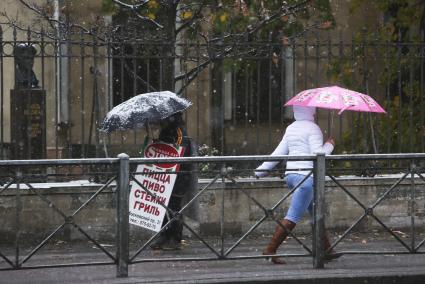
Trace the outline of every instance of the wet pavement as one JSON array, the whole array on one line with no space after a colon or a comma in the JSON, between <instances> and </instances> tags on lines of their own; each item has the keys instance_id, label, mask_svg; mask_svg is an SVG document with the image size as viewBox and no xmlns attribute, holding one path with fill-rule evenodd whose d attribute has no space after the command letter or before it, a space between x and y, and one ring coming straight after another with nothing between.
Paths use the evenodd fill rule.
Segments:
<instances>
[{"instance_id":1,"label":"wet pavement","mask_svg":"<svg viewBox=\"0 0 425 284\"><path fill-rule=\"evenodd\" d=\"M169 258L215 258L216 254L204 246L200 241L186 240L181 250L173 251L154 251L149 249L140 253L135 259L143 262L129 265L129 278L116 278L116 268L113 264L54 268L11 270L0 271L0 283L165 283L310 283L419 283L425 283L425 247L421 246L416 254L396 254L395 251L407 252L405 247L392 238L358 234L346 239L337 245L336 249L347 253L337 260L327 263L324 269L314 269L312 258L308 256L293 256L306 253L292 238L283 245L279 253L290 254L285 258L287 265L274 265L260 258L229 260L197 260L173 261ZM28 260L23 266L62 264L90 262L111 262L111 259L91 244L68 244L59 242L54 245L47 246ZM228 255L231 257L252 257L259 255L268 238L246 239ZM208 244L218 253L222 250L220 239L207 239ZM12 249L2 247L0 251L12 260ZM106 249L113 255L115 251L114 244L104 244ZM233 245L232 241L226 241L223 246L224 252ZM3 258L0 262L0 268L8 267ZM309 236L300 238L310 246ZM412 243L407 235L403 240L408 245ZM130 256L137 251L137 245L133 246ZM386 251L386 254L375 254L379 251ZM417 245L423 237L419 236ZM31 248L21 254L28 253Z\"/></svg>"}]
</instances>

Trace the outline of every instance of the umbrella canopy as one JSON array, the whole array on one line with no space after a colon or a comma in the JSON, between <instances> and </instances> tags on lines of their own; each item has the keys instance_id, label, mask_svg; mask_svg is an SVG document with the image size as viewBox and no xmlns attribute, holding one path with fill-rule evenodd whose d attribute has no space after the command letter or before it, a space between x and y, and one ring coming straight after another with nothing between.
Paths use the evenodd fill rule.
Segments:
<instances>
[{"instance_id":1,"label":"umbrella canopy","mask_svg":"<svg viewBox=\"0 0 425 284\"><path fill-rule=\"evenodd\" d=\"M321 88L309 89L299 93L288 101L285 106L293 105L331 109L335 109L340 110L339 114L346 110L365 112L385 113L385 111L374 99L367 95L347 89L335 86Z\"/></svg>"},{"instance_id":2,"label":"umbrella canopy","mask_svg":"<svg viewBox=\"0 0 425 284\"><path fill-rule=\"evenodd\" d=\"M163 119L176 113L187 109L192 103L186 99L178 96L174 93L169 91L161 91L159 92L155 92L140 94L118 105L108 112L101 125L100 131L108 133L117 130L126 130L140 128L146 125L146 123Z\"/></svg>"}]
</instances>

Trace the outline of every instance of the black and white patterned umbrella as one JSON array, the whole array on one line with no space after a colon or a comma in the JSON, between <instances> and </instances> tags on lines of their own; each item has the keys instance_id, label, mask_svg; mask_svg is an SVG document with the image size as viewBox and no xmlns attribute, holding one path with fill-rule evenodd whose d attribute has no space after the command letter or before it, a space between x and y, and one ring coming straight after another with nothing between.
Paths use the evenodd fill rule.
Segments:
<instances>
[{"instance_id":1,"label":"black and white patterned umbrella","mask_svg":"<svg viewBox=\"0 0 425 284\"><path fill-rule=\"evenodd\" d=\"M178 112L183 111L193 104L186 99L181 97L170 91L161 91L159 92L155 92L140 94L118 105L108 112L101 125L100 131L108 133L117 130L127 130L144 127L147 123L162 120Z\"/></svg>"}]
</instances>

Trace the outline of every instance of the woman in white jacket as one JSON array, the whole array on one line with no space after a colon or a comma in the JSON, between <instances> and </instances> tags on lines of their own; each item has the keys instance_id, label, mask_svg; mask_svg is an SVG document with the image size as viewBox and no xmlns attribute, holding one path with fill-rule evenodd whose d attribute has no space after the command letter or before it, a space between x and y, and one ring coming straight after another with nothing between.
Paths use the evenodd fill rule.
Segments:
<instances>
[{"instance_id":1,"label":"woman in white jacket","mask_svg":"<svg viewBox=\"0 0 425 284\"><path fill-rule=\"evenodd\" d=\"M323 144L323 135L318 125L314 122L315 108L307 107L294 106L293 109L295 121L288 126L280 143L271 155L309 155L321 152L329 154L334 150L334 142L331 137ZM312 214L313 189L313 177L310 176L294 191L288 211L284 219L280 221L281 225L277 225L273 236L269 243L263 252L263 255L275 255L278 248L301 219L307 210ZM313 167L313 161L288 161L286 165L285 180L289 189L292 190L303 180ZM262 177L267 175L269 171L275 167L279 162L265 162L256 169L255 173L256 177ZM276 264L284 264L284 261L276 257L271 257L271 261ZM325 244L325 250L330 247L329 241L326 237Z\"/></svg>"}]
</instances>

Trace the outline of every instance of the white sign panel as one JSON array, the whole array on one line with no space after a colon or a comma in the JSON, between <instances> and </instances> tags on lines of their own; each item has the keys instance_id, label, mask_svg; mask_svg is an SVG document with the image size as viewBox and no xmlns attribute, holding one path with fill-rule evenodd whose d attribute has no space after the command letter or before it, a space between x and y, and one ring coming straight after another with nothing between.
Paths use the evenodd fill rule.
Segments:
<instances>
[{"instance_id":1,"label":"white sign panel","mask_svg":"<svg viewBox=\"0 0 425 284\"><path fill-rule=\"evenodd\" d=\"M164 206L168 206L169 201L175 182L177 175L173 173L179 170L179 164L149 164L145 165L138 165L137 170L136 179L143 187L133 181L131 185L129 204L129 223L135 225L157 232L161 229L161 226L166 213ZM179 157L183 155L184 149L183 147L176 148L169 144L161 143L152 143L146 147L144 154L146 158L173 157ZM145 187L150 193L146 192Z\"/></svg>"}]
</instances>

